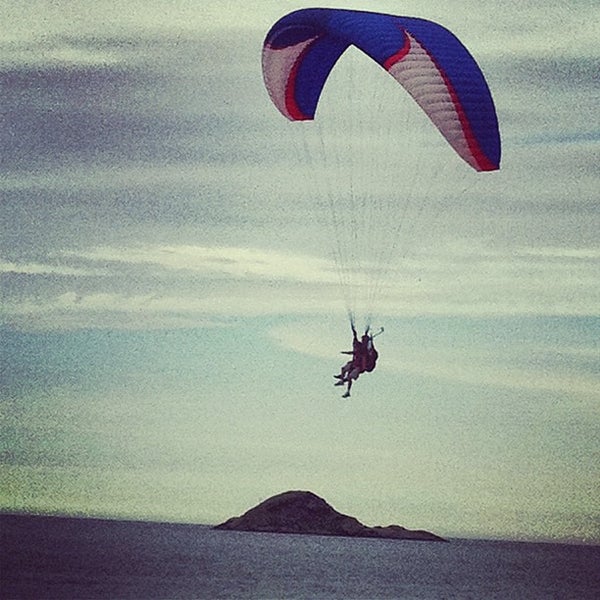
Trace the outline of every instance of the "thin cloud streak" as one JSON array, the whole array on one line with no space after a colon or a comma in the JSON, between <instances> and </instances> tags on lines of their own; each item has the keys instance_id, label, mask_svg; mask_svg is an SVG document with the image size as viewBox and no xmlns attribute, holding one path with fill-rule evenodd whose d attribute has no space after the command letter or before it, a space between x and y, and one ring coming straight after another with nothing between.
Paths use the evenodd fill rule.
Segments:
<instances>
[{"instance_id":1,"label":"thin cloud streak","mask_svg":"<svg viewBox=\"0 0 600 600\"><path fill-rule=\"evenodd\" d=\"M109 275L109 271L101 269L86 269L61 265L56 265L37 263L18 263L5 261L0 258L0 275L4 273L9 274L36 275L54 275L72 277L95 277Z\"/></svg>"},{"instance_id":2,"label":"thin cloud streak","mask_svg":"<svg viewBox=\"0 0 600 600\"><path fill-rule=\"evenodd\" d=\"M79 254L78 258L95 262L115 262L130 265L150 265L175 270L186 270L220 275L240 279L267 279L313 283L318 282L331 283L335 281L334 266L325 260L313 257L272 252L254 248L183 246L150 246L130 248L99 248Z\"/></svg>"},{"instance_id":3,"label":"thin cloud streak","mask_svg":"<svg viewBox=\"0 0 600 600\"><path fill-rule=\"evenodd\" d=\"M41 299L29 300L5 295L4 323L17 324L26 319L28 328L46 328L51 321L54 328L81 326L110 327L111 314L118 314L117 323L129 314L133 327L155 326L164 317L166 327L175 318L191 325L195 317L201 320L210 315L284 314L329 313L338 302L340 287L334 263L318 257L245 247L208 247L188 245L145 245L130 247L100 247L78 252L70 251L56 256L55 264L0 262L0 271L7 276L19 274L64 276L68 282L64 292ZM516 248L507 253L470 245L448 249L445 254L423 254L417 259L405 260L389 274L376 306L378 314L392 316L427 314L446 315L598 315L600 300L597 277L597 262L600 250L571 248ZM154 290L143 293L136 289L144 280ZM354 281L368 293L368 282ZM107 279L112 279L111 292L105 292ZM80 278L86 285L75 283Z\"/></svg>"}]
</instances>

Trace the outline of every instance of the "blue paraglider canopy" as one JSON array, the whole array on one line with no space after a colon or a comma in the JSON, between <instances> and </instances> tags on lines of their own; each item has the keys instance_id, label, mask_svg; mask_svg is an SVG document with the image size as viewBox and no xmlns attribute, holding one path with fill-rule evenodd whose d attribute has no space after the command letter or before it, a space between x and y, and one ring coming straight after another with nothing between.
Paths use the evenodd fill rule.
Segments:
<instances>
[{"instance_id":1,"label":"blue paraglider canopy","mask_svg":"<svg viewBox=\"0 0 600 600\"><path fill-rule=\"evenodd\" d=\"M384 68L409 92L461 158L477 171L498 170L500 162L500 139L495 108L487 83L477 63L456 36L442 26L428 20L360 11L315 8L296 11L285 16L274 25L266 36L263 51L263 73L266 86L273 102L282 114L291 120L310 120L314 118L323 86L337 61L350 45L357 47Z\"/></svg>"}]
</instances>

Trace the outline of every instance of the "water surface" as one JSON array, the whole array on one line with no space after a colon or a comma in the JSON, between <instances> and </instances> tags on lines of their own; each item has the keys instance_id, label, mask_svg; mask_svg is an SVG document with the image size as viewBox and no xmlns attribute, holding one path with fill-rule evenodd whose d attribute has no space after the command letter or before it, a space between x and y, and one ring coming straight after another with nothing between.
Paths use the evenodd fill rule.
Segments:
<instances>
[{"instance_id":1,"label":"water surface","mask_svg":"<svg viewBox=\"0 0 600 600\"><path fill-rule=\"evenodd\" d=\"M0 597L5 598L67 599L74 598L164 598L216 598L405 599L541 599L580 600L600 598L600 546L464 540L452 540L446 543L217 531L205 526L5 515L1 518L2 563Z\"/></svg>"}]
</instances>

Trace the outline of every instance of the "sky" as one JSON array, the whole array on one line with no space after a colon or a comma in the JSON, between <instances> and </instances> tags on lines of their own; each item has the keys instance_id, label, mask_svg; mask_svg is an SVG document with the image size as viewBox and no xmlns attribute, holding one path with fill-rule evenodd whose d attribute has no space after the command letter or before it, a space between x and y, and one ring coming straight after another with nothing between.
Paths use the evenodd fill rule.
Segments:
<instances>
[{"instance_id":1,"label":"sky","mask_svg":"<svg viewBox=\"0 0 600 600\"><path fill-rule=\"evenodd\" d=\"M354 52L339 63L322 97L322 123L310 129L287 122L272 106L261 79L262 40L275 20L307 3L280 0L199 2L37 1L19 3L0 0L0 339L0 510L218 524L274 494L293 489L310 490L368 525L398 524L447 536L600 542L600 171L598 3L590 1L474 2L319 2L320 6L364 9L433 19L453 31L477 59L492 91L501 127L503 154L500 171L477 175L459 160L393 81ZM354 289L339 279L338 243L352 245L355 231L363 237L361 252L383 249L387 257L370 304L374 327L384 326L377 370L360 378L348 400L332 384L351 340L345 309ZM340 239L330 223L339 216L351 242ZM344 209L349 187L365 201ZM372 205L384 206L371 230ZM362 270L353 281L363 295Z\"/></svg>"}]
</instances>

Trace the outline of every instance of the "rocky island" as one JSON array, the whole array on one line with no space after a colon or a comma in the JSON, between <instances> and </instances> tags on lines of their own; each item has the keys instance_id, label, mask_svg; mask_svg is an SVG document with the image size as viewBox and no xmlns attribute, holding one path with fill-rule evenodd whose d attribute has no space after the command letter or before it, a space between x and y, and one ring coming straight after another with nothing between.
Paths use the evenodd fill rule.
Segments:
<instances>
[{"instance_id":1,"label":"rocky island","mask_svg":"<svg viewBox=\"0 0 600 600\"><path fill-rule=\"evenodd\" d=\"M323 499L311 492L305 491L289 491L274 496L264 501L240 516L231 518L215 527L214 529L242 531L302 534L393 539L427 541L445 541L440 537L427 531L406 529L397 525L368 527L364 525L355 518L338 512Z\"/></svg>"}]
</instances>

